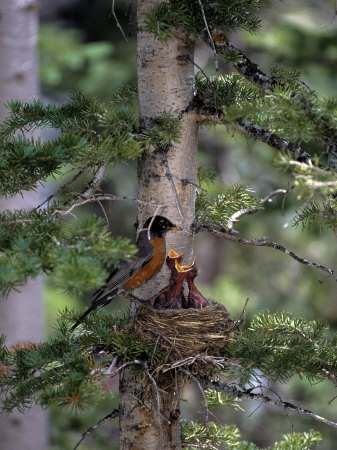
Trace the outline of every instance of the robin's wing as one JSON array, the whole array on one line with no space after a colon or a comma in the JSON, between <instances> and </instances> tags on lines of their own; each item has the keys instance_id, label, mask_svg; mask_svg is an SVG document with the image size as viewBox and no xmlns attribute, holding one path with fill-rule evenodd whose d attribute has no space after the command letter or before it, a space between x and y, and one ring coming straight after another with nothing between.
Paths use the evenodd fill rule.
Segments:
<instances>
[{"instance_id":1,"label":"robin's wing","mask_svg":"<svg viewBox=\"0 0 337 450\"><path fill-rule=\"evenodd\" d=\"M93 303L102 299L110 296L114 297L119 289L131 278L143 268L152 258L154 249L152 245L149 241L145 241L143 245L140 247L138 252L133 261L127 263L123 261L119 269L113 271L110 275L104 287L103 287L96 293L94 298Z\"/></svg>"},{"instance_id":2,"label":"robin's wing","mask_svg":"<svg viewBox=\"0 0 337 450\"><path fill-rule=\"evenodd\" d=\"M109 304L117 294L119 290L131 277L142 269L152 258L154 250L152 244L148 241L147 236L144 232L141 232L136 243L138 251L133 261L128 262L122 261L119 268L113 270L109 276L104 286L94 293L92 302L90 306L71 328L71 332L76 328L89 313L98 308Z\"/></svg>"}]
</instances>

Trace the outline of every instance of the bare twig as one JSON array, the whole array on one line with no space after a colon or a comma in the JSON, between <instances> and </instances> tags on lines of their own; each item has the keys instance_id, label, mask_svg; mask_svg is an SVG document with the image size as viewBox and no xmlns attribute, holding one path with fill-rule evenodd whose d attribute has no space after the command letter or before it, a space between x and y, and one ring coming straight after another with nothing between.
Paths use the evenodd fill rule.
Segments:
<instances>
[{"instance_id":1,"label":"bare twig","mask_svg":"<svg viewBox=\"0 0 337 450\"><path fill-rule=\"evenodd\" d=\"M74 447L73 450L76 450L80 445L87 437L89 435L94 431L99 428L102 424L114 418L115 418L119 415L119 411L118 409L114 409L113 411L103 418L98 421L94 426L89 428L86 432L83 433L81 438Z\"/></svg>"},{"instance_id":2,"label":"bare twig","mask_svg":"<svg viewBox=\"0 0 337 450\"><path fill-rule=\"evenodd\" d=\"M126 41L128 41L127 37L126 36L122 27L121 26L115 13L115 0L112 0L111 14L115 20L117 26L120 30L122 34Z\"/></svg>"},{"instance_id":3,"label":"bare twig","mask_svg":"<svg viewBox=\"0 0 337 450\"><path fill-rule=\"evenodd\" d=\"M202 190L203 192L207 192L207 190L203 188L199 185L186 178L180 178L175 175L171 174L172 177L178 180L185 185L190 184L194 186L198 189Z\"/></svg>"},{"instance_id":4,"label":"bare twig","mask_svg":"<svg viewBox=\"0 0 337 450\"><path fill-rule=\"evenodd\" d=\"M106 164L97 169L92 179L88 184L86 188L79 196L85 199L91 197L95 192L95 191L99 186L105 175L105 174L107 166Z\"/></svg>"},{"instance_id":5,"label":"bare twig","mask_svg":"<svg viewBox=\"0 0 337 450\"><path fill-rule=\"evenodd\" d=\"M249 298L247 298L245 302L244 308L243 309L238 320L236 322L236 326L237 324L238 328L245 323L246 317L246 311L249 300Z\"/></svg>"},{"instance_id":6,"label":"bare twig","mask_svg":"<svg viewBox=\"0 0 337 450\"><path fill-rule=\"evenodd\" d=\"M151 239L151 235L150 231L154 220L156 216L157 216L159 212L162 207L160 204L159 206L157 206L156 210L151 220L147 229L148 240L150 241Z\"/></svg>"},{"instance_id":7,"label":"bare twig","mask_svg":"<svg viewBox=\"0 0 337 450\"><path fill-rule=\"evenodd\" d=\"M240 210L236 212L231 216L229 220L226 228L228 232L233 232L233 229L234 223L238 222L239 218L245 215L256 214L259 210L258 206L255 208L246 208L242 210ZM265 198L260 201L260 205L262 206L268 202L270 202L272 197L279 194L286 194L288 190L282 189L277 189L277 190L270 192Z\"/></svg>"},{"instance_id":8,"label":"bare twig","mask_svg":"<svg viewBox=\"0 0 337 450\"><path fill-rule=\"evenodd\" d=\"M103 213L104 217L106 221L107 226L109 229L110 223L109 225L109 220L105 210L101 202L99 200L98 202L99 206L100 206Z\"/></svg>"},{"instance_id":9,"label":"bare twig","mask_svg":"<svg viewBox=\"0 0 337 450\"><path fill-rule=\"evenodd\" d=\"M286 194L288 191L284 189L278 189L269 193L266 197L262 199L260 203L263 205L268 202L270 202L272 197L279 194Z\"/></svg>"},{"instance_id":10,"label":"bare twig","mask_svg":"<svg viewBox=\"0 0 337 450\"><path fill-rule=\"evenodd\" d=\"M162 151L163 164L165 168L165 175L169 181L172 191L176 206L180 217L184 226L186 225L186 222L180 206L176 189L175 185L172 178L173 178L171 173L169 169L166 152Z\"/></svg>"},{"instance_id":11,"label":"bare twig","mask_svg":"<svg viewBox=\"0 0 337 450\"><path fill-rule=\"evenodd\" d=\"M316 191L315 190L311 196L306 200L296 212L296 214L289 220L283 225L283 228L287 228L299 215L299 214L313 199L316 195Z\"/></svg>"},{"instance_id":12,"label":"bare twig","mask_svg":"<svg viewBox=\"0 0 337 450\"><path fill-rule=\"evenodd\" d=\"M136 202L141 204L152 205L158 207L164 207L164 205L159 205L152 202L148 202L125 196L117 196L110 194L107 194L103 195L97 195L84 200L77 203L73 205L67 210L55 210L52 215L66 215L71 214L72 211L76 208L85 204L89 203L102 201L106 200L111 201L131 201Z\"/></svg>"},{"instance_id":13,"label":"bare twig","mask_svg":"<svg viewBox=\"0 0 337 450\"><path fill-rule=\"evenodd\" d=\"M288 250L280 244L270 241L269 238L265 237L254 239L246 239L235 236L226 232L227 231L220 226L215 224L204 224L200 225L196 224L192 227L194 232L205 230L210 232L216 235L216 236L225 238L225 239L245 245L255 246L262 247L269 247L279 251L289 256L294 259L298 262L305 265L314 267L329 274L329 275L334 277L337 282L337 271L334 269L328 268L318 263L316 263L300 257L293 252Z\"/></svg>"},{"instance_id":14,"label":"bare twig","mask_svg":"<svg viewBox=\"0 0 337 450\"><path fill-rule=\"evenodd\" d=\"M198 0L198 1L201 11L203 18L203 19L208 36L209 40L209 42L211 45L212 46L215 59L215 68L217 72L219 69L218 60L218 56L213 38L210 32L210 30L207 21L203 5L201 1L202 0Z\"/></svg>"},{"instance_id":15,"label":"bare twig","mask_svg":"<svg viewBox=\"0 0 337 450\"><path fill-rule=\"evenodd\" d=\"M76 181L91 165L92 164L88 164L83 167L69 180L63 185L54 193L50 195L40 204L33 209L33 210L37 210L43 206L44 204L49 203L51 199L55 197L62 191Z\"/></svg>"},{"instance_id":16,"label":"bare twig","mask_svg":"<svg viewBox=\"0 0 337 450\"><path fill-rule=\"evenodd\" d=\"M191 63L197 68L199 69L199 70L207 80L209 84L210 85L214 95L214 109L215 113L217 110L217 103L216 90L213 82L200 66L189 56L188 58ZM219 115L216 113L215 116L215 118Z\"/></svg>"},{"instance_id":17,"label":"bare twig","mask_svg":"<svg viewBox=\"0 0 337 450\"><path fill-rule=\"evenodd\" d=\"M206 411L205 416L205 422L208 423L209 419L209 411L207 398L205 392L198 379L189 371L185 369L181 369L181 371L187 375L188 377L192 379L196 382L199 389L203 398L205 406Z\"/></svg>"},{"instance_id":18,"label":"bare twig","mask_svg":"<svg viewBox=\"0 0 337 450\"><path fill-rule=\"evenodd\" d=\"M200 377L199 375L196 375L204 389L211 389L215 390L219 392L223 392L228 395L239 398L247 398L252 400L256 400L261 402L279 407L288 410L292 411L315 420L326 424L335 428L337 428L337 423L316 414L308 410L301 407L295 405L289 402L283 401L279 398L280 399L273 399L269 397L262 394L256 394L251 392L251 390L241 389L238 388L219 381L218 382L209 380L209 379Z\"/></svg>"},{"instance_id":19,"label":"bare twig","mask_svg":"<svg viewBox=\"0 0 337 450\"><path fill-rule=\"evenodd\" d=\"M203 188L199 185L195 183L188 179L184 178L185 179L180 179L181 182L186 185L189 184L193 185L194 186L198 189L199 189L204 192L207 193L207 190ZM174 177L179 179L179 178L175 176L173 175L171 176L174 176Z\"/></svg>"}]
</instances>

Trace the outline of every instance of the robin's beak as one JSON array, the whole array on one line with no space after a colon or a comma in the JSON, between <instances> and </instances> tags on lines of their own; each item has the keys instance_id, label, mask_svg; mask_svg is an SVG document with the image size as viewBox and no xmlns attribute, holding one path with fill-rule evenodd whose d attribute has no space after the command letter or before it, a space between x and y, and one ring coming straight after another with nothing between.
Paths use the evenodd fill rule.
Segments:
<instances>
[{"instance_id":1,"label":"robin's beak","mask_svg":"<svg viewBox=\"0 0 337 450\"><path fill-rule=\"evenodd\" d=\"M169 228L170 232L172 230L178 231L182 231L182 228L179 227L175 225Z\"/></svg>"}]
</instances>

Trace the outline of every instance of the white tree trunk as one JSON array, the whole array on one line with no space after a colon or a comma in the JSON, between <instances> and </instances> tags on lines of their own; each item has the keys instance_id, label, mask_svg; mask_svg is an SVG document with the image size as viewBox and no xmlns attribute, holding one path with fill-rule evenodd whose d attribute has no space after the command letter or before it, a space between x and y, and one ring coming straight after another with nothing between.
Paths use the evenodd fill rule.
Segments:
<instances>
[{"instance_id":1,"label":"white tree trunk","mask_svg":"<svg viewBox=\"0 0 337 450\"><path fill-rule=\"evenodd\" d=\"M5 103L10 99L19 99L24 100L38 97L37 56L38 6L37 0L0 0L0 122L6 117ZM21 293L11 293L8 299L0 298L0 332L8 336L7 345L14 345L18 343L31 341L38 342L43 338L42 282L41 278L29 282L21 288ZM43 450L47 448L47 414L39 407L34 406L26 415L15 412L8 416L0 415L0 432L1 440L0 447L4 450ZM21 195L9 200L0 199L0 209L32 208L38 201L38 194L33 192L26 192L23 199Z\"/></svg>"},{"instance_id":2,"label":"white tree trunk","mask_svg":"<svg viewBox=\"0 0 337 450\"><path fill-rule=\"evenodd\" d=\"M146 128L155 124L155 120L165 112L181 117L181 138L179 142L172 145L167 153L167 162L172 176L183 218L179 213L170 183L166 174L162 152L150 151L143 154L138 164L138 199L153 202L166 206L159 213L187 230L194 220L195 202L195 187L190 184L184 184L180 180L187 179L195 183L197 171L197 133L198 129L194 114L184 112L193 98L194 67L190 60L193 56L193 42L178 34L169 42L162 44L153 35L143 29L144 13L163 0L138 0L138 43L137 48L138 82L141 127ZM168 382L163 387L168 394L161 395L161 412L167 421L157 413L151 401L144 399L144 391L148 390L151 384L147 377L140 378L135 376L130 368L121 375L120 386L120 449L181 449L179 419L179 404L183 380L177 379L177 385ZM167 251L171 248L185 255L184 262L192 262L192 234L185 232L167 234ZM163 267L159 274L134 293L138 297L148 299L168 284L169 275L167 267ZM148 205L139 207L138 216L140 224L156 212L156 206Z\"/></svg>"}]
</instances>

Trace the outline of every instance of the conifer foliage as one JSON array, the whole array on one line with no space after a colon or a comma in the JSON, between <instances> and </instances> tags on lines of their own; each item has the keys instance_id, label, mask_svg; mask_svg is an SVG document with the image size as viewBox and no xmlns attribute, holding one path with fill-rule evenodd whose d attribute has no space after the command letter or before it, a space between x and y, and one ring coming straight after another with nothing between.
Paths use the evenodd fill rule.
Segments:
<instances>
[{"instance_id":1,"label":"conifer foliage","mask_svg":"<svg viewBox=\"0 0 337 450\"><path fill-rule=\"evenodd\" d=\"M52 277L59 286L74 294L89 292L100 287L108 275L105 267L118 266L120 260L127 260L135 254L136 248L125 238L111 235L102 219L93 216L77 221L73 216L76 208L89 202L129 200L99 191L105 167L138 158L145 151L164 151L181 138L180 119L168 111L147 129L140 129L137 116L125 106L137 94L135 86L117 91L114 104L105 105L76 92L62 106L46 105L39 100L24 102L13 100L8 103L9 117L0 125L0 195L7 198L30 189L69 169L72 177L41 205L30 211L19 210L0 214L0 289L5 295L24 284L27 279L42 272ZM298 73L274 68L269 75L264 73L238 49L228 42L226 33L240 29L256 32L260 25L259 12L260 0L211 1L205 0L170 0L155 7L146 17L146 28L165 44L177 31L194 40L201 40L213 49L216 57L231 63L237 72L209 77L199 71L194 80L195 95L190 107L204 126L215 123L238 131L268 144L276 151L278 168L292 173L294 189L303 198L303 207L297 211L293 224L305 226L315 222L337 229L336 175L337 159L337 100L332 98L320 98L301 81ZM57 320L55 336L44 342L23 344L8 349L4 335L0 341L0 389L3 410L9 412L16 408L23 412L35 402L45 407L54 404L79 410L97 400L102 380L131 365L156 388L154 376L167 363L167 354L155 342L143 340L128 331L126 317L117 317L103 311L93 312L73 334L68 330L79 314L65 309ZM285 312L272 314L265 310L241 330L240 322L229 346L214 360L201 359L206 365L201 372L197 358L175 366L203 389L206 413L215 406L225 406L241 410L240 399L247 398L273 404L336 427L336 423L289 403L252 393L257 385L263 387L263 378L285 383L296 374L313 382L324 380L336 386L337 368L337 336L332 336L327 325L320 320L308 321ZM205 191L214 180L214 173L200 167L194 230L209 231L242 244L263 245L262 241L237 238L232 226L244 215L258 213L277 192L264 199L259 198L248 186L237 184L225 187L221 193L213 196ZM183 444L189 448L219 448L258 449L256 445L242 440L237 426L183 421L181 425ZM316 431L287 434L272 449L311 448L322 438ZM46 127L58 130L58 137L49 141L28 137L31 131ZM336 278L336 271L295 256L299 262L324 270ZM308 154L306 144L315 140L319 149L316 155ZM292 253L282 247L284 254Z\"/></svg>"}]
</instances>

